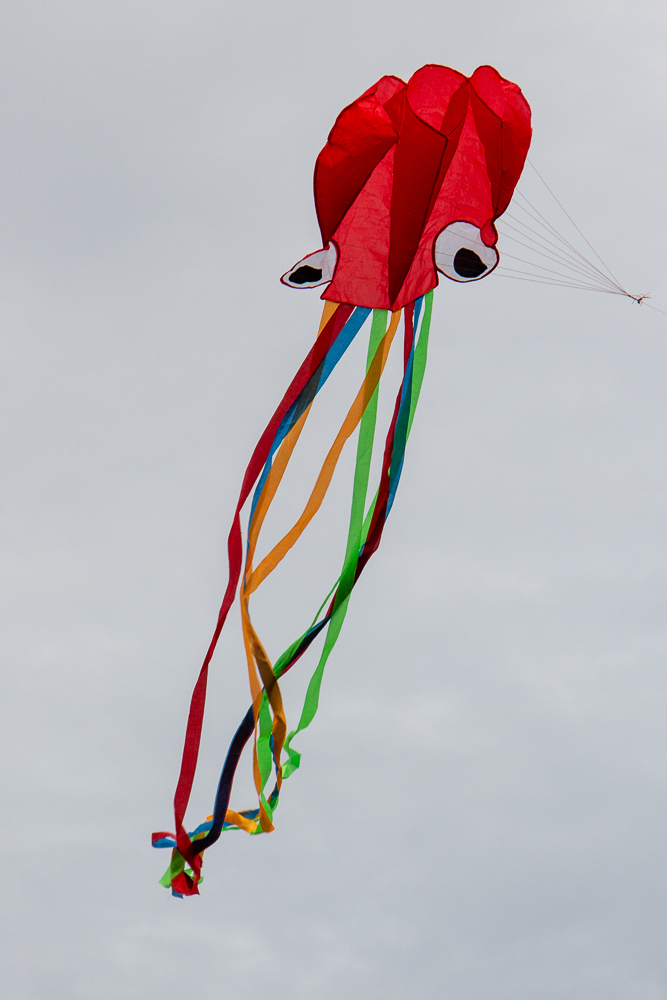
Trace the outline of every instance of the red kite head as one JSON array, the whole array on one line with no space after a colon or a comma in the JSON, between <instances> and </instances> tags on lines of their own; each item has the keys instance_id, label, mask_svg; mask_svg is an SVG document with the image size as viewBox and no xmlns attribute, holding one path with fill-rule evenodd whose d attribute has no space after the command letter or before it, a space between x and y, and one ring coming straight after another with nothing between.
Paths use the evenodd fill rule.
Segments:
<instances>
[{"instance_id":1,"label":"red kite head","mask_svg":"<svg viewBox=\"0 0 667 1000\"><path fill-rule=\"evenodd\" d=\"M468 78L444 66L428 65L417 71L407 85L397 77L386 76L340 113L315 166L315 201L324 249L306 257L282 277L283 283L296 287L309 287L330 282L322 298L372 308L399 309L438 285L437 270L458 281L475 280L488 274L497 264L495 220L506 210L521 173L531 139L530 109L519 88L485 65Z\"/></svg>"}]
</instances>

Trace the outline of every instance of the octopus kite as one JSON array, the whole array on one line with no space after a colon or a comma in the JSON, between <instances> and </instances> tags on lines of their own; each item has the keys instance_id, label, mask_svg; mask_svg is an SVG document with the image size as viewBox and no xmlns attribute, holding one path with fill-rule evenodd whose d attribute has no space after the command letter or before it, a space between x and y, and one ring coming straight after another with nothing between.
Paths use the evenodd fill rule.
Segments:
<instances>
[{"instance_id":1,"label":"octopus kite","mask_svg":"<svg viewBox=\"0 0 667 1000\"><path fill-rule=\"evenodd\" d=\"M304 257L281 277L284 285L295 288L323 287L324 307L317 338L257 444L244 477L228 541L229 577L214 633L192 694L180 774L174 798L175 833L153 833L153 847L172 847L171 864L160 882L179 897L198 894L203 854L225 830L242 829L252 834L271 832L284 780L299 767L301 756L292 743L316 715L325 666L342 628L353 588L378 547L396 495L426 365L433 292L441 274L456 282L476 281L490 274L498 264L496 220L506 211L523 168L531 138L530 109L519 88L485 65L468 78L448 67L427 64L406 82L386 75L340 113L316 162L313 191L323 247ZM272 663L250 617L250 597L293 547L320 508L346 441L358 430L357 453L347 542L340 575L311 625ZM255 555L260 531L317 396L359 331L371 319L364 380L328 453L302 514L287 533L256 566ZM184 819L194 779L201 737L209 664L238 589L252 703L231 740L219 782L212 815L192 832L185 832ZM382 452L380 481L368 503L380 381L402 317L402 378ZM323 632L324 642L296 728L289 732L279 683ZM256 808L235 812L228 803L242 750L251 738L253 775L257 796ZM241 512L250 501L245 543L242 535Z\"/></svg>"}]
</instances>

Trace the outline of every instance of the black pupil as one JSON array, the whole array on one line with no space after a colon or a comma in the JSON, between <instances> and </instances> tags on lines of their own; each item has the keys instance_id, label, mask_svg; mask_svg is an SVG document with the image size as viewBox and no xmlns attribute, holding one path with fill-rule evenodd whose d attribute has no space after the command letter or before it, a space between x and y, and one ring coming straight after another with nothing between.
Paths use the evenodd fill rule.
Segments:
<instances>
[{"instance_id":1,"label":"black pupil","mask_svg":"<svg viewBox=\"0 0 667 1000\"><path fill-rule=\"evenodd\" d=\"M290 274L289 281L295 284L304 284L320 280L322 277L322 270L314 268L308 265L303 265Z\"/></svg>"},{"instance_id":2,"label":"black pupil","mask_svg":"<svg viewBox=\"0 0 667 1000\"><path fill-rule=\"evenodd\" d=\"M453 264L454 269L459 276L466 278L471 278L478 277L483 274L487 267L475 252L466 247L462 247L456 253Z\"/></svg>"}]
</instances>

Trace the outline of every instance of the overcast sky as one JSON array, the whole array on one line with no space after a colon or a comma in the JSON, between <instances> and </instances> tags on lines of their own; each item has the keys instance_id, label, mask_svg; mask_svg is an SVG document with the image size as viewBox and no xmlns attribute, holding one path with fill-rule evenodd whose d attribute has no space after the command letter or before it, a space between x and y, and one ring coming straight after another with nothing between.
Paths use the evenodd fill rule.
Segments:
<instances>
[{"instance_id":1,"label":"overcast sky","mask_svg":"<svg viewBox=\"0 0 667 1000\"><path fill-rule=\"evenodd\" d=\"M435 291L430 360L400 488L380 550L363 575L326 675L318 719L300 741L304 764L286 785L272 836L227 833L207 857L201 899L174 900L158 883L169 854L150 849L151 831L174 828L171 807L189 698L226 582L225 540L245 465L262 429L315 336L321 306L316 292L285 289L277 278L319 244L312 195L312 165L338 112L384 73L407 77L427 61L469 73L486 62L520 85L534 110L533 160L622 282L665 310L667 8L658 0L562 0L558 3L358 0L233 3L223 0L11 0L0 5L0 285L2 304L2 614L3 994L14 1000L209 1000L268 995L281 1000L659 1000L666 999L667 713L667 317L624 299L491 277L469 286L445 282ZM302 631L339 570L350 484L348 455L318 524L255 603L256 621L273 657ZM234 621L215 661L200 772L189 816L190 829L210 812L221 758L248 699L238 628ZM267 538L297 512L340 416L359 384L364 355L361 340L327 387ZM283 686L292 719L312 661L303 660ZM253 805L248 761L233 804Z\"/></svg>"}]
</instances>

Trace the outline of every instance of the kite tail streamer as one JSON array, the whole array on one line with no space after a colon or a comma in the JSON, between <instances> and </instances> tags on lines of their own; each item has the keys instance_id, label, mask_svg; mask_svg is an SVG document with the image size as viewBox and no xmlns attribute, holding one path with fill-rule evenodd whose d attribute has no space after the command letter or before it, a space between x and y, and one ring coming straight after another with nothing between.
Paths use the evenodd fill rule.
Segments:
<instances>
[{"instance_id":1,"label":"kite tail streamer","mask_svg":"<svg viewBox=\"0 0 667 1000\"><path fill-rule=\"evenodd\" d=\"M172 862L160 882L178 896L198 894L203 853L227 829L243 829L252 834L271 831L282 781L298 768L301 756L290 744L296 735L308 726L316 714L324 668L342 628L351 591L365 565L377 547L398 486L404 453L424 375L432 304L432 292L405 308L404 373L386 440L379 487L366 515L365 511L376 422L379 384L401 313L393 313L387 327L387 310L374 310L365 379L326 458L309 499L297 523L254 569L253 559L260 530L317 395L372 310L326 302L317 339L257 445L245 475L228 542L230 574L216 628L192 696L181 769L174 802L176 834L153 833L153 847L172 847ZM321 505L344 445L358 425L360 426L347 545L341 574L311 625L272 665L253 627L249 611L249 597L281 561L306 528ZM193 784L201 734L208 667L240 580L243 554L239 515L254 486L240 595L242 623L252 702L230 745L218 785L213 815L189 834L182 824ZM299 660L322 630L326 629L324 648L309 685L298 727L288 734L278 680ZM242 750L254 733L253 770L259 806L239 813L229 809L231 787ZM267 783L275 769L275 787L267 797ZM423 311L419 338L415 343L415 329ZM284 766L280 763L283 747L288 758Z\"/></svg>"},{"instance_id":2,"label":"kite tail streamer","mask_svg":"<svg viewBox=\"0 0 667 1000\"><path fill-rule=\"evenodd\" d=\"M326 663L342 629L352 589L369 558L377 548L394 498L402 470L405 449L421 388L426 364L432 302L432 293L428 293L419 340L415 346L414 328L417 324L422 300L417 301L413 316L410 305L405 311L405 353L404 376L397 398L393 417L387 437L380 486L365 519L363 515L368 485L377 403L366 413L360 429L350 523L345 561L339 582L328 612L328 627L324 645L318 664L309 684L300 720L296 729L290 733L284 746L290 762L282 770L285 778L300 766L301 754L291 748L295 736L310 725L318 709L321 684ZM373 549L367 552L366 548L370 533L374 527L377 536Z\"/></svg>"}]
</instances>

